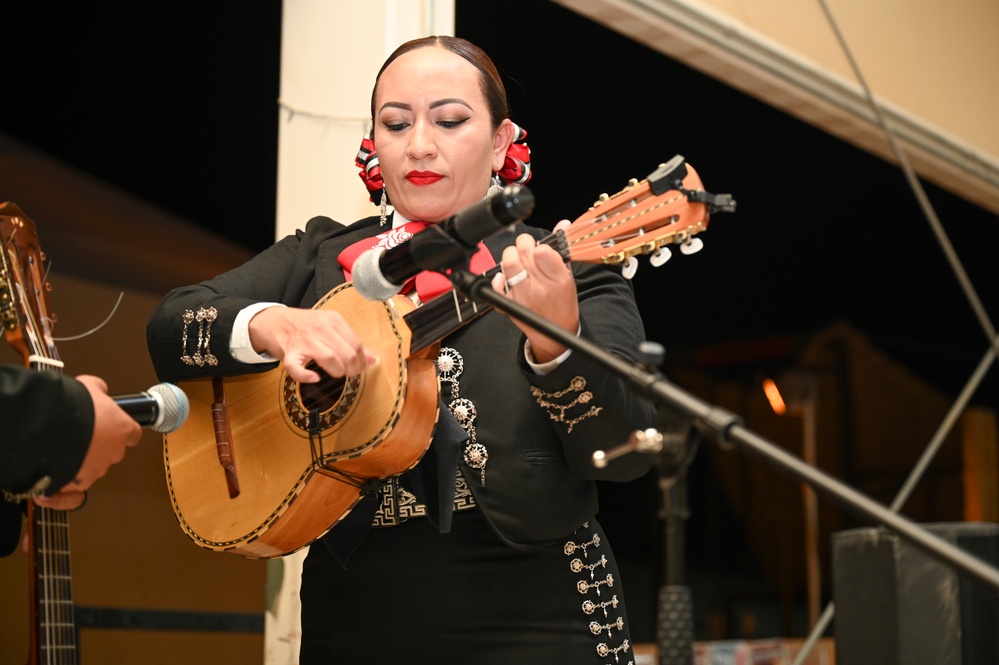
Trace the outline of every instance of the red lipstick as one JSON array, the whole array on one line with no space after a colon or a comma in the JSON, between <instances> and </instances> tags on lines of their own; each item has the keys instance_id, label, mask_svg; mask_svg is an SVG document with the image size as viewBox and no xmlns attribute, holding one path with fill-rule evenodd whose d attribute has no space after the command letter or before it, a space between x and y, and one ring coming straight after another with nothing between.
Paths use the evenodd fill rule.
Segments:
<instances>
[{"instance_id":1,"label":"red lipstick","mask_svg":"<svg viewBox=\"0 0 999 665\"><path fill-rule=\"evenodd\" d=\"M406 176L407 180L417 186L425 186L433 184L444 178L444 176L435 172L429 171L410 171Z\"/></svg>"}]
</instances>

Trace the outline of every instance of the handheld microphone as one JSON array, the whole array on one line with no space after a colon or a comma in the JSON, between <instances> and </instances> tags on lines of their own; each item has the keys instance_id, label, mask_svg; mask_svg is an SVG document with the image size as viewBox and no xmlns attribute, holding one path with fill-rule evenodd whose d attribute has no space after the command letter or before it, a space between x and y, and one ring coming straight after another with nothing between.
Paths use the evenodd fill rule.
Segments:
<instances>
[{"instance_id":1,"label":"handheld microphone","mask_svg":"<svg viewBox=\"0 0 999 665\"><path fill-rule=\"evenodd\" d=\"M159 383L141 393L111 397L116 404L141 425L147 426L156 431L166 433L174 431L186 421L190 410L190 404L187 395L175 385L168 383Z\"/></svg>"},{"instance_id":2,"label":"handheld microphone","mask_svg":"<svg viewBox=\"0 0 999 665\"><path fill-rule=\"evenodd\" d=\"M481 240L526 218L534 209L534 196L528 188L521 185L509 185L500 191L461 211L441 223L428 227L405 242L389 249L375 248L362 253L351 268L353 286L361 296L369 300L385 300L398 293L407 280L424 270L443 272L464 262L475 252Z\"/></svg>"}]
</instances>

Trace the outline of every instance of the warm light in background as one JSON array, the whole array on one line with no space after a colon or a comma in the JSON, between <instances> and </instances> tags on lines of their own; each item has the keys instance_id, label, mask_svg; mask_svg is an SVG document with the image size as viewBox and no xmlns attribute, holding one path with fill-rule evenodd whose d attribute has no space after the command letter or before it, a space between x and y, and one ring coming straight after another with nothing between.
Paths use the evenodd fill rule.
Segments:
<instances>
[{"instance_id":1,"label":"warm light in background","mask_svg":"<svg viewBox=\"0 0 999 665\"><path fill-rule=\"evenodd\" d=\"M810 371L802 369L791 369L783 372L774 380L768 377L763 380L762 387L773 411L780 417L790 412L801 417L803 431L802 458L808 465L816 466L817 448L817 430L816 413L817 393L814 376ZM804 481L802 487L804 508L807 598L809 622L814 625L818 622L821 593L821 578L819 554L819 519L816 492ZM786 400L777 385L778 380L783 388Z\"/></svg>"},{"instance_id":2,"label":"warm light in background","mask_svg":"<svg viewBox=\"0 0 999 665\"><path fill-rule=\"evenodd\" d=\"M767 397L774 412L778 415L784 415L787 409L776 384L770 377L763 380L763 389Z\"/></svg>"}]
</instances>

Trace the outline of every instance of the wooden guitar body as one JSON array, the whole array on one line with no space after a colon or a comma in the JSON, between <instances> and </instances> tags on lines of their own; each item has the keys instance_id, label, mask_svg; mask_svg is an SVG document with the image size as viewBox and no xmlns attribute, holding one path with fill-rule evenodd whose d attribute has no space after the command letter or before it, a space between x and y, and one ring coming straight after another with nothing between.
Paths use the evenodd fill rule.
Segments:
<instances>
[{"instance_id":1,"label":"wooden guitar body","mask_svg":"<svg viewBox=\"0 0 999 665\"><path fill-rule=\"evenodd\" d=\"M193 417L163 440L168 491L181 527L195 542L206 548L262 559L291 553L324 534L351 510L371 482L401 473L415 466L428 448L437 419L439 386L436 371L437 346L428 347L410 358L410 333L401 316L416 306L402 295L386 302L364 301L349 283L330 291L315 307L339 310L379 360L364 374L342 380L328 379L312 386L290 380L283 366L258 374L180 382L191 404Z\"/></svg>"}]
</instances>

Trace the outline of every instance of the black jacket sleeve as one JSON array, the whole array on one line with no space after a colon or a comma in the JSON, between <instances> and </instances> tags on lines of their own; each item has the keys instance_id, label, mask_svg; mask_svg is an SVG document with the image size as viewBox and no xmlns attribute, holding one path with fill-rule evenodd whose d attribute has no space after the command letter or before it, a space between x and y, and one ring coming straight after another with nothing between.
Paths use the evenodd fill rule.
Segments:
<instances>
[{"instance_id":1,"label":"black jacket sleeve","mask_svg":"<svg viewBox=\"0 0 999 665\"><path fill-rule=\"evenodd\" d=\"M85 386L74 378L13 366L0 366L0 422L4 423L4 434L0 442L0 488L19 493L29 489L45 475L53 479L45 494L52 494L72 480L79 469L88 450L94 427L93 403Z\"/></svg>"}]
</instances>

